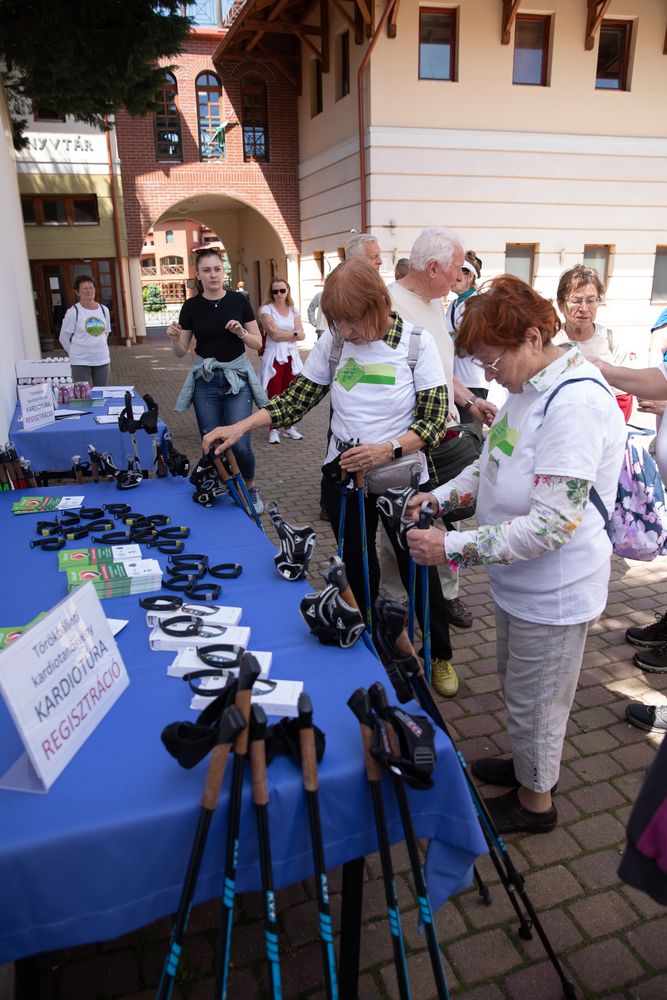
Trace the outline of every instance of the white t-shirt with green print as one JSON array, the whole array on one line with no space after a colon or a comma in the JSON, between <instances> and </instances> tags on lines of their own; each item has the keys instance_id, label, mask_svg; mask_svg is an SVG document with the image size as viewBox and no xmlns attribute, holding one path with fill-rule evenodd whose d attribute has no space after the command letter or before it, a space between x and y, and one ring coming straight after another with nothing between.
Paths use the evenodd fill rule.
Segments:
<instances>
[{"instance_id":1,"label":"white t-shirt with green print","mask_svg":"<svg viewBox=\"0 0 667 1000\"><path fill-rule=\"evenodd\" d=\"M400 341L394 349L383 340L360 344L344 343L331 390L332 417L331 424L332 435L329 444L326 461L332 461L339 453L335 439L357 443L381 443L398 437L406 431L412 422L417 392L445 384L445 377L435 341L428 331L423 330L419 339L419 352L413 373L408 362L412 325L405 322ZM329 359L334 338L327 330L315 344L305 364L303 374L310 380L320 385L330 385ZM427 481L428 473L425 455L421 451L417 457L422 466L421 482Z\"/></svg>"},{"instance_id":2,"label":"white t-shirt with green print","mask_svg":"<svg viewBox=\"0 0 667 1000\"><path fill-rule=\"evenodd\" d=\"M109 311L105 305L97 305L96 309L88 310L79 303L68 309L63 320L59 340L69 356L70 363L76 365L92 366L105 365L110 361L107 339L110 332L110 320Z\"/></svg>"}]
</instances>

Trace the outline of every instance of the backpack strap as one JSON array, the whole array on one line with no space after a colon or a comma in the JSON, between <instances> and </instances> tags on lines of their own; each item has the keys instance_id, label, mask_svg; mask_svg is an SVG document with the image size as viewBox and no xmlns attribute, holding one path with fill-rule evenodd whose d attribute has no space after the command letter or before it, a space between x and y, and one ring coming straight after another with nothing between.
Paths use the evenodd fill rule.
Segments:
<instances>
[{"instance_id":1,"label":"backpack strap","mask_svg":"<svg viewBox=\"0 0 667 1000\"><path fill-rule=\"evenodd\" d=\"M414 371L418 359L419 351L420 338L423 331L422 327L414 326L411 333L407 360L414 379ZM333 383L334 377L341 357L344 341L339 335L333 335L333 342L331 351L329 357L329 364L330 382Z\"/></svg>"},{"instance_id":2,"label":"backpack strap","mask_svg":"<svg viewBox=\"0 0 667 1000\"><path fill-rule=\"evenodd\" d=\"M69 343L71 347L73 339L76 333L76 328L78 324L78 306L75 302L74 306L75 310L75 323L74 328L70 336L70 340Z\"/></svg>"},{"instance_id":3,"label":"backpack strap","mask_svg":"<svg viewBox=\"0 0 667 1000\"><path fill-rule=\"evenodd\" d=\"M610 519L606 508L596 488L592 485L589 492L589 498L602 518L604 523L605 530L610 540L612 536ZM548 398L543 411L544 418L553 399L561 389L570 384L581 382L592 382L598 385L613 398L613 395L599 380L592 377L583 377L566 380L558 385Z\"/></svg>"}]
</instances>

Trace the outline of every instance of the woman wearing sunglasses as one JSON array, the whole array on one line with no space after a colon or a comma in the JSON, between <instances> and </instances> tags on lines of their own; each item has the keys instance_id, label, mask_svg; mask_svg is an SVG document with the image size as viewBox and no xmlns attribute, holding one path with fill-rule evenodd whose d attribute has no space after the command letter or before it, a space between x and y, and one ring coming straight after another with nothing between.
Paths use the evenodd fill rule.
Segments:
<instances>
[{"instance_id":1,"label":"woman wearing sunglasses","mask_svg":"<svg viewBox=\"0 0 667 1000\"><path fill-rule=\"evenodd\" d=\"M410 503L412 518L417 520L420 503L429 498L441 513L476 502L478 529L443 533L439 528L408 532L409 551L418 564L434 565L446 562L457 567L487 564L495 611L497 668L506 706L511 758L488 756L472 762L472 773L487 784L509 787L510 792L485 800L500 832L549 832L558 822L551 795L558 778L566 727L579 676L588 626L606 606L610 569L611 545L601 516L589 496L594 486L609 514L613 510L626 435L622 414L598 369L583 357L578 347L560 348L552 342L561 325L552 304L515 276L503 275L490 282L487 290L469 300L457 337L456 350L473 356L489 381L494 378L510 392L487 437L480 458L453 480L437 488L432 494L418 494Z\"/></svg>"},{"instance_id":2,"label":"woman wearing sunglasses","mask_svg":"<svg viewBox=\"0 0 667 1000\"><path fill-rule=\"evenodd\" d=\"M266 337L260 368L260 380L270 399L283 392L304 368L296 345L305 338L301 318L293 303L289 283L285 280L276 276L270 283L267 296L259 311L260 321ZM284 434L293 440L301 440L302 436L293 425L284 428ZM268 437L269 443L280 444L280 435L278 430L272 427Z\"/></svg>"}]
</instances>

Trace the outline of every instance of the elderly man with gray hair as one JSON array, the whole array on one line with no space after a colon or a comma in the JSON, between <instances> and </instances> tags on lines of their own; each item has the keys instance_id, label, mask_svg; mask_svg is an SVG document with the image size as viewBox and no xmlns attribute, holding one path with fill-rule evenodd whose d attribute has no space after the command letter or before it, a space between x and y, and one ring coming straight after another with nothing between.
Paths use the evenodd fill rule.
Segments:
<instances>
[{"instance_id":1,"label":"elderly man with gray hair","mask_svg":"<svg viewBox=\"0 0 667 1000\"><path fill-rule=\"evenodd\" d=\"M345 260L357 257L365 257L380 271L382 267L382 255L378 241L375 236L365 233L356 233L347 243L345 249Z\"/></svg>"},{"instance_id":2,"label":"elderly man with gray hair","mask_svg":"<svg viewBox=\"0 0 667 1000\"><path fill-rule=\"evenodd\" d=\"M447 327L443 298L448 295L455 281L461 278L461 269L465 259L462 240L456 232L440 227L429 227L418 236L411 250L407 275L387 286L397 311L404 319L429 331L436 342L445 373L449 402L448 428L445 439L430 453L439 484L447 482L478 457L482 447L481 432L475 432L475 424L461 428L458 407L490 426L497 411L494 405L474 396L453 373L454 345ZM472 615L458 597L458 574L443 565L440 569L440 578L448 609L450 624L465 628L472 626ZM382 537L382 585L393 597L403 593L397 573L387 573L387 563L393 559L393 552ZM433 674L433 685L440 694L450 697L456 693L459 683L452 665L445 675L443 667Z\"/></svg>"}]
</instances>

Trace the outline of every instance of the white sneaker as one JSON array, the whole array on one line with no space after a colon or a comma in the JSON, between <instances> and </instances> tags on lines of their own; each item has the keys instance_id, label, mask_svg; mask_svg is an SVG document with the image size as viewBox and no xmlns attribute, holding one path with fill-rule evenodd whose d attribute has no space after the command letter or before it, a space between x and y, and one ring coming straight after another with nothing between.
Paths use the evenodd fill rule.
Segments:
<instances>
[{"instance_id":1,"label":"white sneaker","mask_svg":"<svg viewBox=\"0 0 667 1000\"><path fill-rule=\"evenodd\" d=\"M288 437L293 440L302 440L303 436L297 431L295 427L291 426L284 429L284 434Z\"/></svg>"},{"instance_id":2,"label":"white sneaker","mask_svg":"<svg viewBox=\"0 0 667 1000\"><path fill-rule=\"evenodd\" d=\"M268 439L268 443L273 444L280 444L280 435L277 429L272 428L269 434Z\"/></svg>"}]
</instances>

